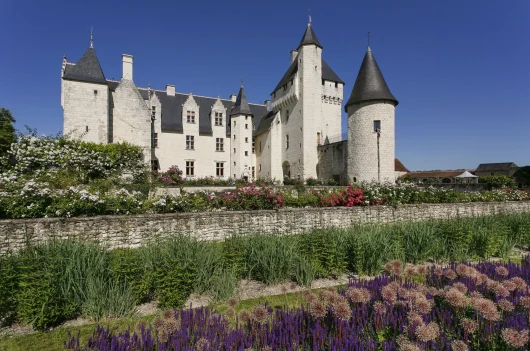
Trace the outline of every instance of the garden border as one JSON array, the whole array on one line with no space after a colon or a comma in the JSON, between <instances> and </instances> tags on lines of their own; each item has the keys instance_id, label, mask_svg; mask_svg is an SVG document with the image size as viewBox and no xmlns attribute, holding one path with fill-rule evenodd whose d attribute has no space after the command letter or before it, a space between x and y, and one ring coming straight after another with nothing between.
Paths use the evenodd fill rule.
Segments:
<instances>
[{"instance_id":1,"label":"garden border","mask_svg":"<svg viewBox=\"0 0 530 351\"><path fill-rule=\"evenodd\" d=\"M379 222L384 223L492 215L505 213L530 212L530 201L516 201L512 202L485 202L463 203L419 204L393 206L368 206L321 208L286 208L275 210L237 211L221 211L186 213L156 214L62 218L14 219L0 220L0 254L12 250L18 250L32 244L44 242L48 240L69 238L92 241L108 245L110 249L121 247L138 247L150 240L167 237L179 233L191 235L199 240L210 241L220 241L232 235L263 234L296 234L315 229L335 227L342 228L358 224Z\"/></svg>"}]
</instances>

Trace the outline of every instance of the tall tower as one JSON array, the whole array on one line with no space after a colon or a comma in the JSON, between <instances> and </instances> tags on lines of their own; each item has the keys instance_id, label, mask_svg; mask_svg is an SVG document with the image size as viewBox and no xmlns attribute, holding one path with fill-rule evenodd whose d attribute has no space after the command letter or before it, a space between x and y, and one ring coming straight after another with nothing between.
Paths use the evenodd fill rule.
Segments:
<instances>
[{"instance_id":1,"label":"tall tower","mask_svg":"<svg viewBox=\"0 0 530 351\"><path fill-rule=\"evenodd\" d=\"M298 48L298 67L301 83L300 92L301 112L303 117L301 122L300 131L292 131L294 135L301 133L301 140L292 139L300 142L302 146L301 162L303 167L302 170L301 179L313 178L317 177L316 169L318 161L317 152L317 134L320 130L322 105L321 96L322 66L322 47L313 30L311 20L310 20ZM294 149L300 146L293 143Z\"/></svg>"},{"instance_id":2,"label":"tall tower","mask_svg":"<svg viewBox=\"0 0 530 351\"><path fill-rule=\"evenodd\" d=\"M395 156L395 108L398 102L389 89L375 59L370 47L368 47L350 97L345 106L348 117L348 145L347 174L351 182L370 181L389 182L395 182L394 162Z\"/></svg>"},{"instance_id":3,"label":"tall tower","mask_svg":"<svg viewBox=\"0 0 530 351\"><path fill-rule=\"evenodd\" d=\"M253 115L250 109L246 96L243 85L241 85L236 101L230 113L231 147L231 171L230 176L237 179L251 180L252 154L252 147Z\"/></svg>"},{"instance_id":4,"label":"tall tower","mask_svg":"<svg viewBox=\"0 0 530 351\"><path fill-rule=\"evenodd\" d=\"M109 130L111 127L109 120L110 100L110 92L108 85L93 47L93 41L91 36L90 46L80 59L76 64L68 63L63 59L62 71L61 100L64 113L64 120L63 131L65 135L69 135L73 137L82 137L84 141L88 141L102 143L110 143L112 137Z\"/></svg>"}]
</instances>

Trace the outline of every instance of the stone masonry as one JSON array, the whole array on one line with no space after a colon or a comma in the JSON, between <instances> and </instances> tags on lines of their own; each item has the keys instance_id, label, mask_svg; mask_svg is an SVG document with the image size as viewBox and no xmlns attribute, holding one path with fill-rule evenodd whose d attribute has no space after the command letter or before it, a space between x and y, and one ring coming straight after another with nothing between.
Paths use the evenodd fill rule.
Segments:
<instances>
[{"instance_id":1,"label":"stone masonry","mask_svg":"<svg viewBox=\"0 0 530 351\"><path fill-rule=\"evenodd\" d=\"M530 202L492 202L488 203L467 203L404 205L396 207L385 206L288 209L232 212L228 211L194 213L152 214L128 216L107 216L63 219L59 218L15 220L0 220L0 253L23 248L30 244L37 244L53 239L72 239L92 241L105 245L112 249L123 247L138 247L149 241L180 234L190 235L198 240L207 241L221 241L233 235L262 234L296 234L315 229L332 227L343 228L362 223L382 223L426 220L431 219L449 219L507 213L530 212Z\"/></svg>"}]
</instances>

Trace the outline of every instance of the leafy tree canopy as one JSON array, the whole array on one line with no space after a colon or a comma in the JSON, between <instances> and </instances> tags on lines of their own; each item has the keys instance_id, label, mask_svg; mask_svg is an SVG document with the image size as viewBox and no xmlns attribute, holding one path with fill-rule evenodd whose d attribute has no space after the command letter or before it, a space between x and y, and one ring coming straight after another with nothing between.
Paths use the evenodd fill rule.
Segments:
<instances>
[{"instance_id":1,"label":"leafy tree canopy","mask_svg":"<svg viewBox=\"0 0 530 351\"><path fill-rule=\"evenodd\" d=\"M10 148L12 143L16 143L16 135L14 126L15 120L10 111L4 108L0 108L0 156L5 155Z\"/></svg>"},{"instance_id":2,"label":"leafy tree canopy","mask_svg":"<svg viewBox=\"0 0 530 351\"><path fill-rule=\"evenodd\" d=\"M530 166L526 166L519 168L514 174L514 176L517 180L518 182L523 184L528 185L530 184Z\"/></svg>"}]
</instances>

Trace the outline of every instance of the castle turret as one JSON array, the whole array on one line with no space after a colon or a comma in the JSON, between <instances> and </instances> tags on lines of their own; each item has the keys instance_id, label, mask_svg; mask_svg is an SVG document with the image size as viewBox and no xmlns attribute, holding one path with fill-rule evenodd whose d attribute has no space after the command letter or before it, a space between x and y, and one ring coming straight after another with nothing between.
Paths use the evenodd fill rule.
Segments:
<instances>
[{"instance_id":1,"label":"castle turret","mask_svg":"<svg viewBox=\"0 0 530 351\"><path fill-rule=\"evenodd\" d=\"M386 181L395 182L394 168L395 150L395 107L398 103L388 87L370 48L368 47L349 100L345 105L345 109L348 115L348 146L347 173L349 178L352 182L369 181L375 181L382 182Z\"/></svg>"},{"instance_id":2,"label":"castle turret","mask_svg":"<svg viewBox=\"0 0 530 351\"><path fill-rule=\"evenodd\" d=\"M252 154L252 149L253 115L250 109L243 86L243 84L240 89L235 103L230 113L231 147L230 151L232 155L231 160L231 178L251 180Z\"/></svg>"},{"instance_id":3,"label":"castle turret","mask_svg":"<svg viewBox=\"0 0 530 351\"><path fill-rule=\"evenodd\" d=\"M91 37L90 46L76 64L68 63L63 58L62 81L62 101L64 112L64 122L63 131L65 135L69 135L73 137L82 137L83 140L95 142L108 143L111 137L109 130L110 126L109 119L109 109L110 93L107 81L104 75L95 51L93 47L93 41Z\"/></svg>"}]
</instances>

